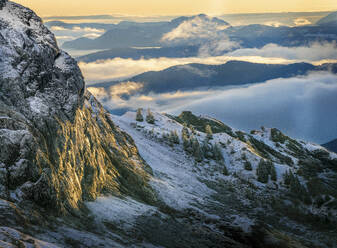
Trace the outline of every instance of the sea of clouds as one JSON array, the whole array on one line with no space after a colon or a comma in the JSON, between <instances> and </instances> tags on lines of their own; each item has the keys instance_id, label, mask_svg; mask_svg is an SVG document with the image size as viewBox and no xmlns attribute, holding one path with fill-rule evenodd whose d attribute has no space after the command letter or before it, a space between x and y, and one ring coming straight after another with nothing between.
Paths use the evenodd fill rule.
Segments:
<instances>
[{"instance_id":1,"label":"sea of clouds","mask_svg":"<svg viewBox=\"0 0 337 248\"><path fill-rule=\"evenodd\" d=\"M337 117L336 113L337 99L337 75L326 72L316 72L305 76L282 79L276 79L257 84L233 88L216 88L208 90L182 91L160 94L137 95L133 93L142 86L133 82L129 82L119 89L115 86L108 90L101 88L90 87L89 90L100 99L105 106L113 112L119 109L134 109L138 107L151 108L157 111L178 114L182 111L189 110L199 114L212 116L236 128L248 131L262 126L271 127L277 127L291 136L319 143L324 143L337 136ZM128 97L123 96L130 93Z\"/></svg>"}]
</instances>

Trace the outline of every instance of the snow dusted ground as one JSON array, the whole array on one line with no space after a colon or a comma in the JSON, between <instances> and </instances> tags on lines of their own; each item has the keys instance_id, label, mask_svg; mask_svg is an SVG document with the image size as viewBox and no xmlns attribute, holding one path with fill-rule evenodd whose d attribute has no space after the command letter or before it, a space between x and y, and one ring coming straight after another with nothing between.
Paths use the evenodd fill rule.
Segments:
<instances>
[{"instance_id":1,"label":"snow dusted ground","mask_svg":"<svg viewBox=\"0 0 337 248\"><path fill-rule=\"evenodd\" d=\"M144 215L150 215L156 212L156 208L136 201L130 198L123 199L116 197L100 197L94 202L88 202L87 207L91 210L97 215L100 220L113 222L125 228L130 228L135 220L137 216Z\"/></svg>"},{"instance_id":2,"label":"snow dusted ground","mask_svg":"<svg viewBox=\"0 0 337 248\"><path fill-rule=\"evenodd\" d=\"M176 209L192 208L196 205L204 203L207 198L214 192L197 179L202 174L197 172L195 162L193 158L186 155L184 151L170 148L169 146L148 138L144 133L139 131L130 125L135 121L135 113L128 112L124 117L112 116L113 121L123 130L129 133L133 138L139 150L140 154L153 170L154 174L151 183L156 190L163 201L169 206ZM141 123L148 131L153 130L161 134L165 132L169 132L175 130L180 132L183 126L163 115L155 114L156 125L151 125L145 122Z\"/></svg>"},{"instance_id":3,"label":"snow dusted ground","mask_svg":"<svg viewBox=\"0 0 337 248\"><path fill-rule=\"evenodd\" d=\"M289 142L295 143L302 147L301 152L326 151L320 146L290 139L282 143L273 141L271 134L271 129L267 128L254 132L250 135L243 133L241 138L235 136L238 130L232 129L234 136L226 133L213 134L213 139L207 142L219 145L224 160L222 164L214 160L205 158L202 162L197 163L194 157L184 151L181 138L182 125L163 114L154 113L155 124L146 123L146 111L143 111L144 122L136 122L136 113L129 112L122 116L111 115L112 121L121 129L129 134L134 140L141 156L153 170L153 176L150 180L150 184L157 193L160 200L168 206L182 213L188 213L194 211L207 219L219 221L233 227L238 227L245 232L249 233L261 215L267 215L270 222L277 226L282 223L274 222L273 211L266 210L270 204L271 199L283 197L283 193L289 190L284 183L284 174L290 170L296 175L300 167L298 158L292 154L288 146ZM87 203L88 207L99 220L116 224L128 230L139 227L139 223L145 223L154 218L158 220L168 218L167 213L163 213L159 207L150 206L130 198L101 197L94 202ZM275 181L269 179L268 183L262 183L257 180L257 169L262 157L250 142L250 139L254 139L266 145L276 153L268 153L275 167L277 177ZM166 139L161 138L166 135L176 131L180 139L180 144L169 145ZM290 165L280 162L277 154L288 157L294 162ZM196 131L195 135L201 146L206 137L205 133ZM291 228L298 230L305 230L305 226L298 223ZM250 161L252 170L245 169L245 161ZM214 232L219 231L211 224L207 227ZM310 210L311 209L303 206L304 211L314 212L319 209ZM305 179L299 175L300 182L305 186ZM228 171L227 176L222 169L225 165ZM285 217L282 225L290 220ZM334 154L330 153L331 159L335 158ZM144 222L137 222L140 218ZM287 198L282 198L286 202Z\"/></svg>"},{"instance_id":4,"label":"snow dusted ground","mask_svg":"<svg viewBox=\"0 0 337 248\"><path fill-rule=\"evenodd\" d=\"M40 247L41 248L58 248L58 246L39 240L36 239L28 235L22 233L14 229L6 227L0 227L0 247L7 248L23 247L28 248ZM21 240L20 246L16 246L12 245L12 239L17 240Z\"/></svg>"}]
</instances>

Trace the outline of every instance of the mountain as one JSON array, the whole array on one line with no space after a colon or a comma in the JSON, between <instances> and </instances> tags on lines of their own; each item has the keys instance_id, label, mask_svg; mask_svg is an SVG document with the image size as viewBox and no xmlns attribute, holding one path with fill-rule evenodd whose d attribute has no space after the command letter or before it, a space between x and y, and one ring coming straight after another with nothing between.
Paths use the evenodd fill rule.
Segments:
<instances>
[{"instance_id":1,"label":"mountain","mask_svg":"<svg viewBox=\"0 0 337 248\"><path fill-rule=\"evenodd\" d=\"M182 23L196 19L202 21L207 21L217 25L230 25L226 22L217 18L211 18L202 14L197 16L176 18L169 22L152 22L140 23L123 21L116 25L101 36L95 39L81 38L71 41L63 43L63 48L85 50L92 49L109 49L131 47L159 47L163 45L161 40L164 35L178 27Z\"/></svg>"},{"instance_id":2,"label":"mountain","mask_svg":"<svg viewBox=\"0 0 337 248\"><path fill-rule=\"evenodd\" d=\"M118 48L106 50L82 56L76 58L76 61L89 63L90 62L94 62L98 60L104 60L118 58L126 58L124 59L131 58L137 60L142 58L146 59L155 58L167 57L168 58L179 58L194 57L198 56L199 52L199 46L175 46L173 47L149 48L143 49L145 48Z\"/></svg>"},{"instance_id":3,"label":"mountain","mask_svg":"<svg viewBox=\"0 0 337 248\"><path fill-rule=\"evenodd\" d=\"M84 28L101 29L108 30L113 28L117 25L113 24L97 23L68 23L60 21L50 21L45 23L45 24L48 28L57 27L63 28L65 29Z\"/></svg>"},{"instance_id":4,"label":"mountain","mask_svg":"<svg viewBox=\"0 0 337 248\"><path fill-rule=\"evenodd\" d=\"M290 27L286 26L274 27L265 25L255 24L250 25L242 26L233 26L223 31L232 41L240 42L241 47L252 48L259 48L264 46L270 43L277 44L281 46L293 47L298 46L307 46L315 42L334 42L337 38L337 31L334 27L328 26L324 26L310 25Z\"/></svg>"},{"instance_id":5,"label":"mountain","mask_svg":"<svg viewBox=\"0 0 337 248\"><path fill-rule=\"evenodd\" d=\"M317 25L328 26L336 26L337 24L337 12L332 12L334 13L331 13L325 17L321 19L316 23Z\"/></svg>"},{"instance_id":6,"label":"mountain","mask_svg":"<svg viewBox=\"0 0 337 248\"><path fill-rule=\"evenodd\" d=\"M113 27L101 36L95 39L91 39L83 37L75 40L64 43L63 47L67 49L79 49L83 50L98 49L107 49L141 47L192 46L201 46L208 42L212 44L230 40L239 44L241 48L260 48L271 43L289 47L300 46L307 46L315 42L334 42L337 38L337 31L333 25L308 25L291 27L287 26L274 27L266 25L256 24L237 26L233 26L221 19L209 17L205 15L199 15L197 16L176 18L169 22L150 22L146 23L128 22L122 22ZM333 20L333 13L328 20Z\"/></svg>"},{"instance_id":7,"label":"mountain","mask_svg":"<svg viewBox=\"0 0 337 248\"><path fill-rule=\"evenodd\" d=\"M142 88L137 91L137 93L146 93L153 92L157 93L170 92L180 90L193 90L202 87L214 87L235 86L263 82L267 80L278 78L286 78L305 74L317 68L311 64L303 63L299 63L287 65L275 64L261 64L238 61L230 61L225 64L219 65L191 64L174 66L162 71L151 71L138 75L127 80L127 81L134 82L141 84ZM95 87L103 87L107 88L118 83L119 82L106 83L96 84Z\"/></svg>"},{"instance_id":8,"label":"mountain","mask_svg":"<svg viewBox=\"0 0 337 248\"><path fill-rule=\"evenodd\" d=\"M108 113L92 95L85 90L85 83L75 60L57 46L54 35L44 26L40 18L30 10L15 3L0 1L0 140L0 247L201 247L255 248L262 247L336 247L337 156L320 146L293 139L274 129L264 128L247 133L233 129L218 121L206 116L196 116L186 111L179 116L139 111L145 121L136 121L137 114L130 112L122 116L114 116Z\"/></svg>"},{"instance_id":9,"label":"mountain","mask_svg":"<svg viewBox=\"0 0 337 248\"><path fill-rule=\"evenodd\" d=\"M30 10L12 2L2 3L6 5L0 11L0 55L0 168L0 227L0 240L4 241L0 246L9 242L6 237L12 233L29 231L35 234L44 229L44 225L61 225L59 221L51 220L57 216L82 216L85 221L85 201L95 200L100 194L129 195L144 201L153 201L155 196L147 182L151 171L139 155L132 138L114 125L108 114L85 88L84 80L75 60L58 48L54 36L42 23L41 19ZM85 226L84 222L78 221L78 226ZM5 231L14 229L17 231Z\"/></svg>"},{"instance_id":10,"label":"mountain","mask_svg":"<svg viewBox=\"0 0 337 248\"><path fill-rule=\"evenodd\" d=\"M196 209L206 210L207 215L198 216L204 224L215 230L221 229L218 220L225 225L236 226L253 232L256 238L262 235L264 240L274 240L260 245L257 240L249 239L248 247L321 247L336 246L336 238L334 234L336 218L332 217L336 211L336 193L337 154L330 153L320 146L290 138L278 130L263 127L248 134L231 128L216 120L206 116L196 116L189 112L183 112L180 116L165 115L153 112L154 124L136 121L136 113L129 112L122 116L112 116L115 123L132 136L142 156L148 162L157 178L152 184L159 193L159 198L163 198L174 210L191 206L191 214ZM215 245L206 245L210 237L206 234L201 241L197 235L192 238L200 244L186 243L182 237L170 241L169 247L181 246L186 247L219 247ZM150 233L148 228L141 226L151 241L163 246L167 246L166 240L157 240L157 233L165 232L167 226L154 222L150 224L156 227L156 232ZM206 134L204 128L208 125L215 131L212 135ZM182 236L187 235L189 227L178 228ZM267 228L267 233L261 234L256 230L261 230L261 224ZM220 247L231 247L231 243L221 243ZM142 113L144 120L147 114L144 109ZM160 182L170 185L166 188ZM197 223L191 220L192 226Z\"/></svg>"},{"instance_id":11,"label":"mountain","mask_svg":"<svg viewBox=\"0 0 337 248\"><path fill-rule=\"evenodd\" d=\"M333 140L327 143L322 145L322 146L331 151L337 153L337 139Z\"/></svg>"}]
</instances>

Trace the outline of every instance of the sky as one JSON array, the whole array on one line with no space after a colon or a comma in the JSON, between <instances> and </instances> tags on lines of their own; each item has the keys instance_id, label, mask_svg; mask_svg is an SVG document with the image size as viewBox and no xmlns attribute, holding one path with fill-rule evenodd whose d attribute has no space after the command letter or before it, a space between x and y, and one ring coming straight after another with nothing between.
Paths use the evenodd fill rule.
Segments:
<instances>
[{"instance_id":1,"label":"sky","mask_svg":"<svg viewBox=\"0 0 337 248\"><path fill-rule=\"evenodd\" d=\"M85 15L113 14L134 15L142 16L165 15L195 14L200 13L213 14L215 15L233 13L253 13L276 12L293 12L326 11L337 10L337 4L336 0L283 0L281 1L275 0L188 0L113 0L115 1L107 0L54 0L16 0L15 2L22 4L31 8L41 16L49 16L60 15L64 16Z\"/></svg>"}]
</instances>

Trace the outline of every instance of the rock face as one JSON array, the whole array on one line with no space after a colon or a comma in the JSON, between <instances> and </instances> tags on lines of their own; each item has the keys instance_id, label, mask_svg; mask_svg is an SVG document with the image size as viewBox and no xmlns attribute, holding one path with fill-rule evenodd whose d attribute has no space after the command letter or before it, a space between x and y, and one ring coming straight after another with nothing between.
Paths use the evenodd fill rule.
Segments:
<instances>
[{"instance_id":1,"label":"rock face","mask_svg":"<svg viewBox=\"0 0 337 248\"><path fill-rule=\"evenodd\" d=\"M2 9L5 4L6 4L7 0L0 0L0 9Z\"/></svg>"},{"instance_id":2,"label":"rock face","mask_svg":"<svg viewBox=\"0 0 337 248\"><path fill-rule=\"evenodd\" d=\"M43 24L41 20L32 11L14 3L1 1L0 6L4 6L0 12L0 187L0 198L20 205L27 201L62 213L73 212L81 208L83 200L93 200L102 193L120 194L125 193L144 200L152 200L152 190L147 186L147 177L146 166L141 158L131 138L116 127L95 98L85 91L85 83L76 62L67 54L59 49L54 36Z\"/></svg>"}]
</instances>

